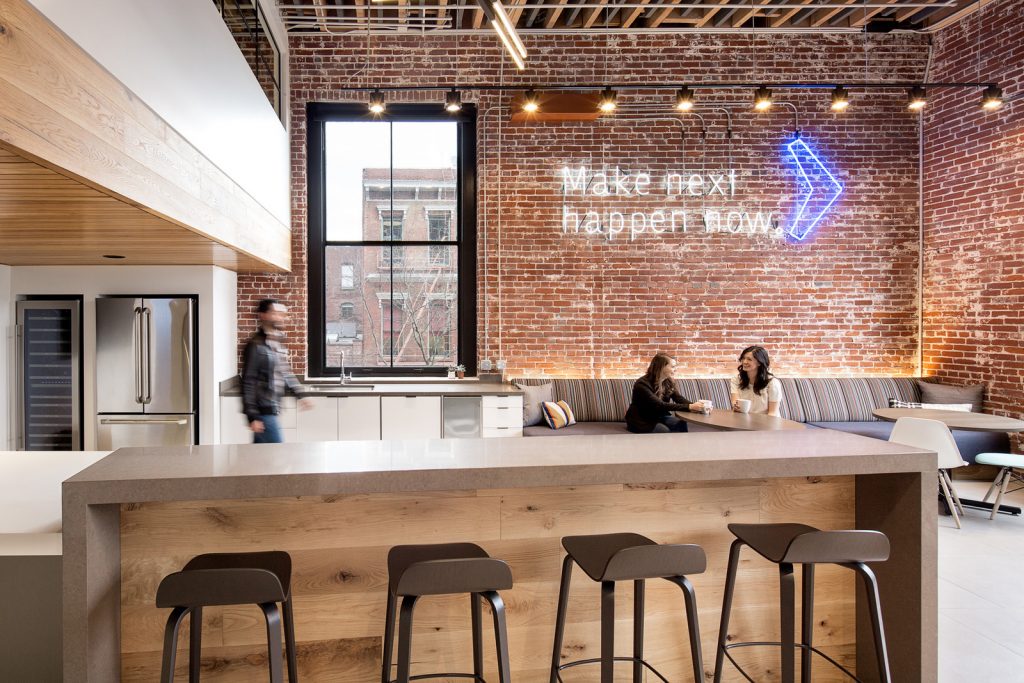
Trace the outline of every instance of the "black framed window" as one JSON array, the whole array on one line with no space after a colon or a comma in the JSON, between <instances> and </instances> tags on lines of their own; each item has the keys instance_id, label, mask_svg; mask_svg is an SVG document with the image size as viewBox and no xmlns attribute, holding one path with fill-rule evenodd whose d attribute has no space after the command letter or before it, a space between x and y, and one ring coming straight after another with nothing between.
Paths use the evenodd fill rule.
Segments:
<instances>
[{"instance_id":1,"label":"black framed window","mask_svg":"<svg viewBox=\"0 0 1024 683\"><path fill-rule=\"evenodd\" d=\"M312 376L329 376L340 371L341 357L353 374L443 374L450 365L463 364L471 374L476 370L476 187L475 108L467 105L457 116L447 113L441 105L390 105L385 115L372 116L363 105L312 103L307 106L308 155L309 371Z\"/></svg>"}]
</instances>

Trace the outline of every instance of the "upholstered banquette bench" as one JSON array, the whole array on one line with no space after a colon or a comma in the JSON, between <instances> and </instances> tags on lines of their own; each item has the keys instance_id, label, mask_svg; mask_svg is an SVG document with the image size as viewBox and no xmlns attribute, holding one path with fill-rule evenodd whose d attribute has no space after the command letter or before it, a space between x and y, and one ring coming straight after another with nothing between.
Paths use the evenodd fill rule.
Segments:
<instances>
[{"instance_id":1,"label":"upholstered banquette bench","mask_svg":"<svg viewBox=\"0 0 1024 683\"><path fill-rule=\"evenodd\" d=\"M828 428L887 440L894 423L879 420L872 415L873 409L889 407L890 399L918 404L923 400L917 379L902 377L879 377L875 378L779 378L783 391L781 417L819 428ZM630 403L634 379L534 379L512 379L524 389L524 436L560 436L627 433L624 417ZM984 452L1010 452L1009 436L1004 433L974 432L954 430L953 434L964 459L973 464L975 455ZM717 408L729 406L729 380L725 378L676 379L681 394L692 401L711 400ZM535 402L538 393L546 393L542 400L564 401L573 411L577 424L555 430L542 420L527 425L526 415L540 416ZM531 389L550 383L550 400L545 390ZM697 431L697 426L691 425L691 431Z\"/></svg>"}]
</instances>

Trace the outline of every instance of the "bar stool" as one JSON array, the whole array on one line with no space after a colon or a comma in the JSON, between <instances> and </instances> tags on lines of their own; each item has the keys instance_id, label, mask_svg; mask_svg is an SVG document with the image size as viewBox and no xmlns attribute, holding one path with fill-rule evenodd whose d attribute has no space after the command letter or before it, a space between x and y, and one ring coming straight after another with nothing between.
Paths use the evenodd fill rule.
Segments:
<instances>
[{"instance_id":1,"label":"bar stool","mask_svg":"<svg viewBox=\"0 0 1024 683\"><path fill-rule=\"evenodd\" d=\"M500 683L511 682L504 605L497 591L511 589L513 585L511 572L506 562L490 557L480 546L470 543L439 544L394 546L388 553L388 566L389 581L381 674L381 683L408 683L412 680L432 678L470 678L479 683L484 683L481 616L481 599L490 603L493 616ZM413 614L416 603L421 596L470 593L472 628L474 673L439 673L410 676L411 649ZM397 601L402 596L398 646L397 679L390 679Z\"/></svg>"},{"instance_id":2,"label":"bar stool","mask_svg":"<svg viewBox=\"0 0 1024 683\"><path fill-rule=\"evenodd\" d=\"M793 683L795 675L795 649L801 648L801 680L806 683L811 680L811 652L820 655L852 679L857 680L848 670L812 645L813 617L814 564L834 564L854 570L862 578L866 590L875 646L880 682L888 683L891 679L885 642L877 582L873 572L865 563L886 561L891 553L888 539L882 532L865 530L822 531L804 524L784 523L780 524L731 524L727 526L737 539L731 545L721 619L714 677L715 683L721 680L725 656L746 678L752 681L728 652L731 648L750 646L780 646L782 654L781 680L785 683ZM766 559L779 565L782 642L748 642L727 644L729 622L740 552L743 545L749 546ZM802 564L802 593L801 644L794 643L795 611L794 564Z\"/></svg>"},{"instance_id":3,"label":"bar stool","mask_svg":"<svg viewBox=\"0 0 1024 683\"><path fill-rule=\"evenodd\" d=\"M666 683L667 679L643 658L644 610L645 579L664 579L682 588L686 608L694 681L703 682L703 668L695 593L686 575L703 573L706 568L706 555L699 545L661 545L634 532L564 537L561 542L567 554L563 561L550 676L550 683L561 683L560 671L567 668L601 662L601 683L612 683L614 661L628 661L633 663L633 683L640 683L645 667ZM594 581L601 583L601 657L560 664L560 659L573 563L577 564ZM614 594L616 581L634 581L634 614L633 655L629 657L614 657Z\"/></svg>"},{"instance_id":4,"label":"bar stool","mask_svg":"<svg viewBox=\"0 0 1024 683\"><path fill-rule=\"evenodd\" d=\"M257 604L264 614L267 630L269 675L270 683L282 683L281 616L277 603L282 603L289 683L298 683L292 604L290 590L291 557L284 551L202 554L191 559L181 571L166 576L159 585L155 605L160 608L173 608L166 625L160 683L173 683L177 639L180 626L186 615L190 615L189 683L198 683L200 676L201 632L203 607L210 606Z\"/></svg>"}]
</instances>

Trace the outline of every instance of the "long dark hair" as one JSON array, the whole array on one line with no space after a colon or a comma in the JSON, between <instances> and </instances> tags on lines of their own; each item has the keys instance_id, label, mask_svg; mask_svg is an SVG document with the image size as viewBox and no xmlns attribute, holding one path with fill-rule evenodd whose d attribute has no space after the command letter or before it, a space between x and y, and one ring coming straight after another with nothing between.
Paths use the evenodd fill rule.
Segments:
<instances>
[{"instance_id":1,"label":"long dark hair","mask_svg":"<svg viewBox=\"0 0 1024 683\"><path fill-rule=\"evenodd\" d=\"M762 346L756 345L748 347L741 352L739 359L742 364L743 357L750 352L759 365L753 387L754 393L760 395L774 376L770 371L770 360L768 352ZM749 387L749 379L741 364L737 369L739 374L739 383L740 389L745 389Z\"/></svg>"},{"instance_id":2,"label":"long dark hair","mask_svg":"<svg viewBox=\"0 0 1024 683\"><path fill-rule=\"evenodd\" d=\"M673 380L667 379L659 383L659 379L664 367L671 364L675 359L663 353L657 353L651 361L645 373L644 377L659 397L668 396L674 394L675 388Z\"/></svg>"}]
</instances>

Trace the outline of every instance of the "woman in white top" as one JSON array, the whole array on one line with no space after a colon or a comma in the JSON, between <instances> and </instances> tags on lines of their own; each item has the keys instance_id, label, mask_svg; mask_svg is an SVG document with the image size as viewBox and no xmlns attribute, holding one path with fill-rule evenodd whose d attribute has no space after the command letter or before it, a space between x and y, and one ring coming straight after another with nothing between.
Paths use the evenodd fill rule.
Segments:
<instances>
[{"instance_id":1,"label":"woman in white top","mask_svg":"<svg viewBox=\"0 0 1024 683\"><path fill-rule=\"evenodd\" d=\"M762 346L751 346L743 350L739 359L738 374L730 380L730 397L734 411L740 412L739 399L750 400L750 408L748 412L778 416L782 392L780 383L776 381L770 370L770 360L767 352Z\"/></svg>"}]
</instances>

